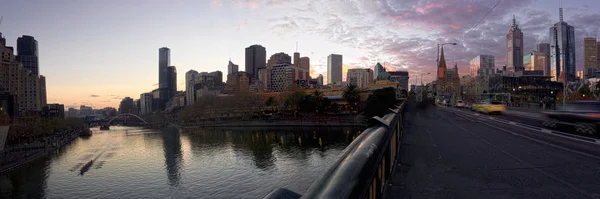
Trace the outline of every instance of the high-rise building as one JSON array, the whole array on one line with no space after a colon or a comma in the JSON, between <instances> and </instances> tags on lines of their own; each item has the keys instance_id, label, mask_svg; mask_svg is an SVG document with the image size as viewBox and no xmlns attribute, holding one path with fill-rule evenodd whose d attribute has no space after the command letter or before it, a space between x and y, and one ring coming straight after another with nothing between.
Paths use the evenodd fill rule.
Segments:
<instances>
[{"instance_id":1,"label":"high-rise building","mask_svg":"<svg viewBox=\"0 0 600 199\"><path fill-rule=\"evenodd\" d=\"M516 20L513 15L513 25L509 30L506 36L507 40L507 62L506 60L507 67L510 72L523 71L523 34L521 30L517 25Z\"/></svg>"},{"instance_id":2,"label":"high-rise building","mask_svg":"<svg viewBox=\"0 0 600 199\"><path fill-rule=\"evenodd\" d=\"M257 73L258 69L262 68L266 68L266 48L260 45L254 45L247 47L245 50L245 72L255 78L257 78Z\"/></svg>"},{"instance_id":3,"label":"high-rise building","mask_svg":"<svg viewBox=\"0 0 600 199\"><path fill-rule=\"evenodd\" d=\"M299 80L308 80L305 75L306 73L306 69L298 67L288 63L282 64L276 64L271 67L269 83L269 91L276 92L282 92L286 90L289 86L293 84Z\"/></svg>"},{"instance_id":4,"label":"high-rise building","mask_svg":"<svg viewBox=\"0 0 600 199\"><path fill-rule=\"evenodd\" d=\"M494 56L490 55L478 55L469 62L470 66L470 75L473 77L481 76L488 77L494 75L495 71L495 60Z\"/></svg>"},{"instance_id":5,"label":"high-rise building","mask_svg":"<svg viewBox=\"0 0 600 199\"><path fill-rule=\"evenodd\" d=\"M22 35L24 36L17 38L17 60L23 63L23 67L32 71L32 74L35 76L39 75L38 44L34 37L26 35Z\"/></svg>"},{"instance_id":6,"label":"high-rise building","mask_svg":"<svg viewBox=\"0 0 600 199\"><path fill-rule=\"evenodd\" d=\"M281 52L280 53L276 53L270 56L269 60L267 62L267 68L269 68L275 65L282 64L288 64L292 65L292 59L288 54Z\"/></svg>"},{"instance_id":7,"label":"high-rise building","mask_svg":"<svg viewBox=\"0 0 600 199\"><path fill-rule=\"evenodd\" d=\"M296 52L292 55L294 56L293 65L296 67L300 67L300 53L298 52Z\"/></svg>"},{"instance_id":8,"label":"high-rise building","mask_svg":"<svg viewBox=\"0 0 600 199\"><path fill-rule=\"evenodd\" d=\"M83 105L81 105L79 110L78 117L85 117L91 115L92 115L93 110L92 107Z\"/></svg>"},{"instance_id":9,"label":"high-rise building","mask_svg":"<svg viewBox=\"0 0 600 199\"><path fill-rule=\"evenodd\" d=\"M242 91L245 92L249 90L249 83L251 78L250 75L245 72L236 72L238 73L229 74L227 77L227 90L234 92Z\"/></svg>"},{"instance_id":10,"label":"high-rise building","mask_svg":"<svg viewBox=\"0 0 600 199\"><path fill-rule=\"evenodd\" d=\"M546 43L541 43L537 45L537 51L542 53L545 55L546 59L546 65L544 68L544 74L545 76L549 76L551 75L550 52L551 51L550 44Z\"/></svg>"},{"instance_id":11,"label":"high-rise building","mask_svg":"<svg viewBox=\"0 0 600 199\"><path fill-rule=\"evenodd\" d=\"M408 71L387 71L387 72L390 76L389 75L389 80L394 82L398 82L400 87L403 89L406 89L408 92L409 75Z\"/></svg>"},{"instance_id":12,"label":"high-rise building","mask_svg":"<svg viewBox=\"0 0 600 199\"><path fill-rule=\"evenodd\" d=\"M374 79L379 79L379 75L383 73L384 72L386 72L385 68L378 62L374 67Z\"/></svg>"},{"instance_id":13,"label":"high-rise building","mask_svg":"<svg viewBox=\"0 0 600 199\"><path fill-rule=\"evenodd\" d=\"M322 74L318 74L320 75L316 78L317 82L317 85L322 86L324 82L323 78L324 80L324 78Z\"/></svg>"},{"instance_id":14,"label":"high-rise building","mask_svg":"<svg viewBox=\"0 0 600 199\"><path fill-rule=\"evenodd\" d=\"M563 21L563 11L562 6L559 10L559 21L554 26L549 29L549 41L551 48L551 74L553 80L563 82L565 81L570 82L575 81L576 74L575 43L575 34L574 27L570 25Z\"/></svg>"},{"instance_id":15,"label":"high-rise building","mask_svg":"<svg viewBox=\"0 0 600 199\"><path fill-rule=\"evenodd\" d=\"M584 38L584 72L587 77L587 71L591 68L596 69L600 68L600 66L598 63L598 44L596 38L592 37L586 37L588 38Z\"/></svg>"},{"instance_id":16,"label":"high-rise building","mask_svg":"<svg viewBox=\"0 0 600 199\"><path fill-rule=\"evenodd\" d=\"M167 68L167 94L168 92L166 100L171 98L176 94L177 90L177 76L176 67L174 66L170 66L168 67Z\"/></svg>"},{"instance_id":17,"label":"high-rise building","mask_svg":"<svg viewBox=\"0 0 600 199\"><path fill-rule=\"evenodd\" d=\"M37 88L38 106L43 107L47 105L46 83L46 81L45 76L40 75L38 76L37 77Z\"/></svg>"},{"instance_id":18,"label":"high-rise building","mask_svg":"<svg viewBox=\"0 0 600 199\"><path fill-rule=\"evenodd\" d=\"M213 77L214 85L212 86L221 86L223 83L223 73L220 71L213 71L215 72L210 72L209 75L211 75Z\"/></svg>"},{"instance_id":19,"label":"high-rise building","mask_svg":"<svg viewBox=\"0 0 600 199\"><path fill-rule=\"evenodd\" d=\"M342 82L343 70L342 72L343 59L342 55L334 54L330 54L327 59L327 73L328 75L327 84L332 85L330 84L340 83Z\"/></svg>"},{"instance_id":20,"label":"high-rise building","mask_svg":"<svg viewBox=\"0 0 600 199\"><path fill-rule=\"evenodd\" d=\"M0 52L1 56L0 63L0 88L4 88L4 90L9 92L9 94L16 97L16 103L13 107L17 110L17 114L30 110L40 111L42 107L40 103L38 84L39 82L38 76L34 75L30 69L26 69L20 61L17 61L13 47L2 45L0 45ZM7 43L0 33L0 37L2 40L2 44Z\"/></svg>"},{"instance_id":21,"label":"high-rise building","mask_svg":"<svg viewBox=\"0 0 600 199\"><path fill-rule=\"evenodd\" d=\"M360 68L355 68L353 69L348 69L346 79L347 83L350 84L355 85L360 88L367 87L370 82L372 82L373 71L369 68L364 68L366 69Z\"/></svg>"},{"instance_id":22,"label":"high-rise building","mask_svg":"<svg viewBox=\"0 0 600 199\"><path fill-rule=\"evenodd\" d=\"M186 72L185 79L185 83L186 87L185 90L186 94L185 95L186 105L193 105L195 101L194 93L195 93L194 85L196 84L196 79L198 75L199 75L197 71L193 70L189 70L191 71ZM141 96L140 99L143 99Z\"/></svg>"},{"instance_id":23,"label":"high-rise building","mask_svg":"<svg viewBox=\"0 0 600 199\"><path fill-rule=\"evenodd\" d=\"M528 71L532 71L534 70L539 71L543 71L544 75L547 71L546 72L546 67L549 62L548 58L545 53L541 52L534 51L534 52L527 54L523 57L524 65L523 63L524 69L524 70Z\"/></svg>"},{"instance_id":24,"label":"high-rise building","mask_svg":"<svg viewBox=\"0 0 600 199\"><path fill-rule=\"evenodd\" d=\"M227 70L228 74L227 72L228 75L233 73L237 73L239 70L239 66L235 64L230 61L229 60L228 67L228 72Z\"/></svg>"},{"instance_id":25,"label":"high-rise building","mask_svg":"<svg viewBox=\"0 0 600 199\"><path fill-rule=\"evenodd\" d=\"M171 91L169 89L169 73L168 68L170 65L170 49L166 47L163 47L159 49L159 91L158 91L160 96L158 99L157 103L155 103L156 107L156 109L163 110L164 110L167 101L172 95Z\"/></svg>"},{"instance_id":26,"label":"high-rise building","mask_svg":"<svg viewBox=\"0 0 600 199\"><path fill-rule=\"evenodd\" d=\"M597 45L597 60L599 61L597 61L599 69L600 67L600 42L598 42Z\"/></svg>"},{"instance_id":27,"label":"high-rise building","mask_svg":"<svg viewBox=\"0 0 600 199\"><path fill-rule=\"evenodd\" d=\"M142 93L140 96L140 114L143 115L148 114L153 112L152 107L153 97L152 93Z\"/></svg>"},{"instance_id":28,"label":"high-rise building","mask_svg":"<svg viewBox=\"0 0 600 199\"><path fill-rule=\"evenodd\" d=\"M307 72L306 77L310 78L310 58L308 57L302 57L301 56L300 61L299 67L302 68L306 69Z\"/></svg>"}]
</instances>

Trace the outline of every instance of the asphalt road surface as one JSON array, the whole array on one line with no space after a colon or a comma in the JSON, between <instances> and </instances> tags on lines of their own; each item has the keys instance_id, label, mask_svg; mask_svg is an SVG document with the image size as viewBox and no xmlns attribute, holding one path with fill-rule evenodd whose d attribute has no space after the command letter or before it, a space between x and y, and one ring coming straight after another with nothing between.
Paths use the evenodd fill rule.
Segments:
<instances>
[{"instance_id":1,"label":"asphalt road surface","mask_svg":"<svg viewBox=\"0 0 600 199\"><path fill-rule=\"evenodd\" d=\"M537 126L505 119L511 116L490 116L448 107L436 107L424 110L409 109L401 151L401 167L394 175L388 191L388 198L600 198L600 141L594 138L579 136L541 128Z\"/></svg>"}]
</instances>

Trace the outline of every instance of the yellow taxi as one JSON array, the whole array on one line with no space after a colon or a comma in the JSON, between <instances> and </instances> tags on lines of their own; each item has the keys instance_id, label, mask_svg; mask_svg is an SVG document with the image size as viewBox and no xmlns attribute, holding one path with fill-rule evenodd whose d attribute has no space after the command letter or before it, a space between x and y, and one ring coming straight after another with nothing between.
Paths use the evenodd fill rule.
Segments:
<instances>
[{"instance_id":1,"label":"yellow taxi","mask_svg":"<svg viewBox=\"0 0 600 199\"><path fill-rule=\"evenodd\" d=\"M506 105L503 102L495 100L484 100L474 105L473 104L473 109L476 111L484 113L491 114L495 113L500 114L504 113L506 109Z\"/></svg>"}]
</instances>

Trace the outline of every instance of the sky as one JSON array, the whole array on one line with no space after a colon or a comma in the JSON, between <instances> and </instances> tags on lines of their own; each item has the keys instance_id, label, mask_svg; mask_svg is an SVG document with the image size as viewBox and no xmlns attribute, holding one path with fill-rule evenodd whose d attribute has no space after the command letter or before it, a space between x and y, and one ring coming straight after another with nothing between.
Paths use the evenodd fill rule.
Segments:
<instances>
[{"instance_id":1,"label":"sky","mask_svg":"<svg viewBox=\"0 0 600 199\"><path fill-rule=\"evenodd\" d=\"M461 76L468 73L468 61L479 54L488 54L496 56L496 68L503 66L506 55L506 36L514 15L524 34L525 53L531 52L537 43L548 42L549 28L558 21L559 0L502 0L495 9L474 28L475 24L496 4L498 0L181 0L175 1L153 0L113 0L91 1L61 0L3 0L0 10L3 19L0 30L10 46L15 46L17 38L23 35L32 35L38 40L40 73L46 77L48 103L62 103L67 107L92 106L96 108L117 107L121 99L128 96L137 99L140 94L156 89L158 81L158 48L165 47L171 48L171 64L178 68L178 90L184 90L185 72L192 70L209 72L219 70L226 74L228 59L244 68L244 48L257 43L267 48L267 56L280 52L292 55L297 48L301 55L310 57L312 78L322 73L326 77L326 56L333 53L343 55L344 68L372 68L377 62L386 63L388 69L410 71L410 84L421 81L420 74L432 73L423 77L424 83L435 79L437 43L456 42L460 44L445 47L445 56L450 68L456 61ZM600 14L596 11L600 6L599 0L570 0L563 2L565 21L575 27L577 68L581 71L583 62L583 37L600 37Z\"/></svg>"}]
</instances>

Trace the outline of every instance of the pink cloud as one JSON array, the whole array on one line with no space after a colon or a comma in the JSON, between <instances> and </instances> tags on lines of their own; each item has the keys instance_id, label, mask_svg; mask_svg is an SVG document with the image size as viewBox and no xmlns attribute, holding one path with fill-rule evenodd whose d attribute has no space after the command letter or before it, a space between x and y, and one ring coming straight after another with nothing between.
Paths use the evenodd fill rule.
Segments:
<instances>
[{"instance_id":1,"label":"pink cloud","mask_svg":"<svg viewBox=\"0 0 600 199\"><path fill-rule=\"evenodd\" d=\"M462 27L460 24L453 24L450 26L454 29L458 29Z\"/></svg>"},{"instance_id":2,"label":"pink cloud","mask_svg":"<svg viewBox=\"0 0 600 199\"><path fill-rule=\"evenodd\" d=\"M253 9L258 8L258 0L236 0L236 5L239 7L247 7Z\"/></svg>"}]
</instances>

